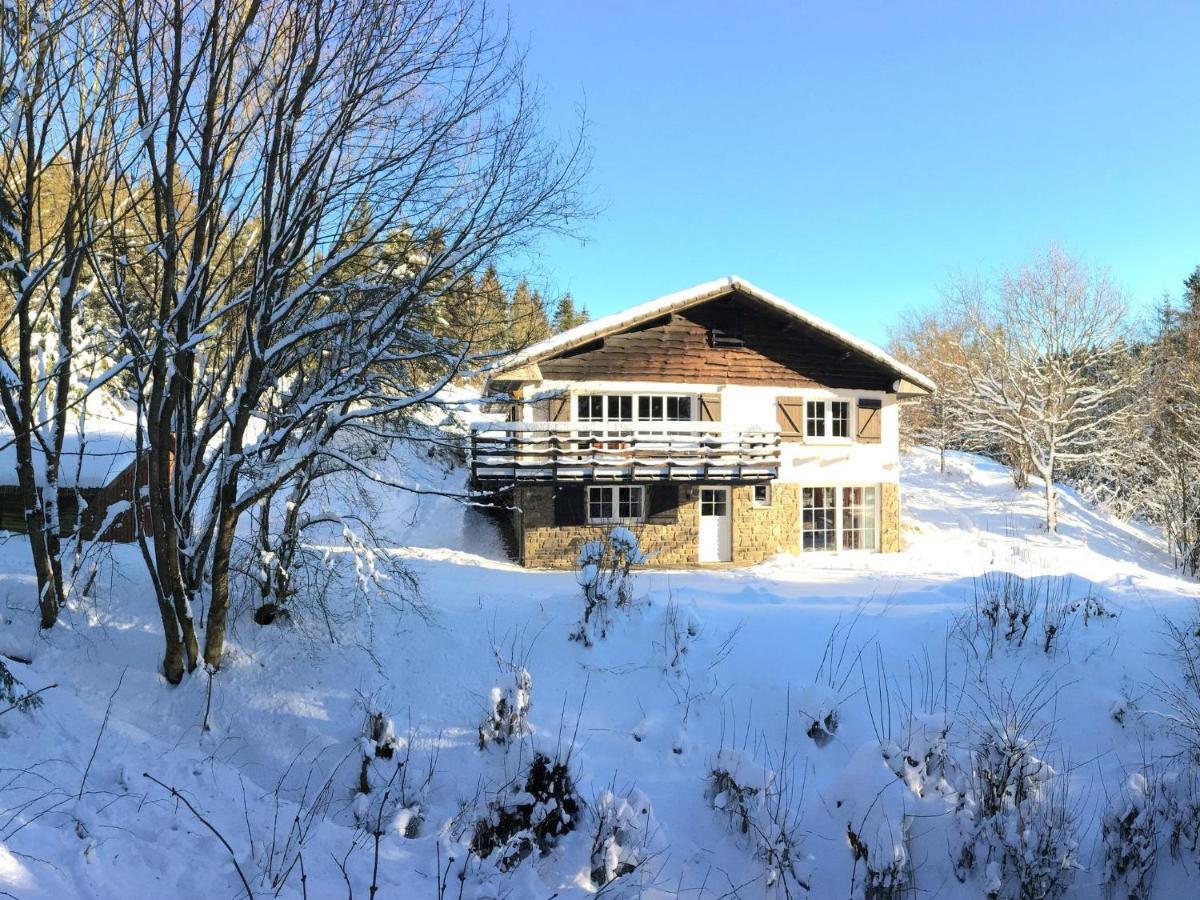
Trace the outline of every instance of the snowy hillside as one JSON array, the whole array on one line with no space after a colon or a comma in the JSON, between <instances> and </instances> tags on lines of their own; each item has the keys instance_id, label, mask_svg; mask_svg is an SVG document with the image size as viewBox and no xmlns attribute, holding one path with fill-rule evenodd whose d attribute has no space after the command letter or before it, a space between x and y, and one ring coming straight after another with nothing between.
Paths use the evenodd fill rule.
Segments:
<instances>
[{"instance_id":1,"label":"snowy hillside","mask_svg":"<svg viewBox=\"0 0 1200 900\"><path fill-rule=\"evenodd\" d=\"M1117 850L1105 853L1104 816L1132 811L1126 833L1107 839L1132 859L1120 876L1132 885L1158 846L1154 897L1186 896L1196 874L1194 821L1173 858L1167 807L1188 801L1164 690L1186 687L1163 620L1184 624L1195 612L1200 584L1178 577L1148 535L1098 514L1066 491L1059 535L1043 533L1038 492L1016 493L1003 470L985 460L957 455L943 476L932 453L907 456L903 480L906 551L899 555L787 557L747 570L639 573L636 607L590 648L569 639L584 607L574 573L529 573L507 562L488 520L446 496L380 491L377 522L418 580L427 616L366 603L332 647L317 627L257 626L241 615L225 667L212 681L199 671L172 689L156 671L160 647L155 609L134 547L118 547L89 604L75 606L48 637L29 636L30 577L20 537L0 548L5 646L30 649L34 662L12 668L30 689L52 684L39 711L0 715L0 893L25 898L156 896L207 898L246 895L294 897L572 897L589 895L610 875L607 896L691 897L852 896L979 897L1005 879L1004 841L1046 848L1056 864L1035 876L1072 881L1070 896L1099 897ZM553 847L503 871L507 851L467 853L483 819L496 826L531 803L524 775L536 750L566 762L582 805L543 803L533 817L564 832ZM986 817L987 793L970 776L971 754L1008 753L1024 768L994 819ZM990 637L974 605L990 591L1038 598L1022 642L1003 617ZM462 487L462 469L433 456L399 466L408 482L432 491ZM505 723L480 731L496 690L512 710L529 700L528 729L500 745ZM375 711L390 720L364 739L364 720ZM1159 836L1138 844L1142 820ZM1137 805L1158 787L1155 810Z\"/></svg>"}]
</instances>

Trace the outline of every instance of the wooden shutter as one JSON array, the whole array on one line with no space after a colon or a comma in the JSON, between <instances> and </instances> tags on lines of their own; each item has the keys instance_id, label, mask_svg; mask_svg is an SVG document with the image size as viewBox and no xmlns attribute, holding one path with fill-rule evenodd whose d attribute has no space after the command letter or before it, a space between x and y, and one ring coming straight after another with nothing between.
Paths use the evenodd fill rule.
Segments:
<instances>
[{"instance_id":1,"label":"wooden shutter","mask_svg":"<svg viewBox=\"0 0 1200 900\"><path fill-rule=\"evenodd\" d=\"M721 422L721 398L719 394L704 394L699 397L700 413L699 420L702 422Z\"/></svg>"},{"instance_id":2,"label":"wooden shutter","mask_svg":"<svg viewBox=\"0 0 1200 900\"><path fill-rule=\"evenodd\" d=\"M776 414L781 439L785 441L803 441L804 407L804 400L799 397L779 397L776 403Z\"/></svg>"},{"instance_id":3,"label":"wooden shutter","mask_svg":"<svg viewBox=\"0 0 1200 900\"><path fill-rule=\"evenodd\" d=\"M550 397L550 420L554 422L566 422L570 421L570 395L565 394L558 396Z\"/></svg>"},{"instance_id":4,"label":"wooden shutter","mask_svg":"<svg viewBox=\"0 0 1200 900\"><path fill-rule=\"evenodd\" d=\"M554 499L554 526L576 526L585 524L586 520L585 511L585 486L577 484L570 485L560 485L555 488Z\"/></svg>"},{"instance_id":5,"label":"wooden shutter","mask_svg":"<svg viewBox=\"0 0 1200 900\"><path fill-rule=\"evenodd\" d=\"M652 483L646 487L647 517L646 522L657 524L672 524L676 522L678 517L679 495L679 485L671 483Z\"/></svg>"},{"instance_id":6,"label":"wooden shutter","mask_svg":"<svg viewBox=\"0 0 1200 900\"><path fill-rule=\"evenodd\" d=\"M857 436L859 441L865 443L881 443L881 401L877 399L860 399L857 404L858 410L858 417Z\"/></svg>"}]
</instances>

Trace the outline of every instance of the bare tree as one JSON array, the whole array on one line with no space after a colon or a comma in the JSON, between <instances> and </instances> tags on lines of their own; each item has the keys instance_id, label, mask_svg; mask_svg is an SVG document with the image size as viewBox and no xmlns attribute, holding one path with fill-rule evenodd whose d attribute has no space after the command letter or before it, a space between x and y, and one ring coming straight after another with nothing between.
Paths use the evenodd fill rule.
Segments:
<instances>
[{"instance_id":1,"label":"bare tree","mask_svg":"<svg viewBox=\"0 0 1200 900\"><path fill-rule=\"evenodd\" d=\"M50 1L8 5L0 15L0 100L4 129L0 144L0 403L10 426L34 569L38 584L41 626L53 627L65 597L60 549L60 467L70 411L110 377L111 371L85 384L78 383L79 356L97 353L94 333L83 327L83 306L95 279L87 264L93 223L109 180L113 146L120 141L121 100L117 87L120 52L100 4Z\"/></svg>"},{"instance_id":2,"label":"bare tree","mask_svg":"<svg viewBox=\"0 0 1200 900\"><path fill-rule=\"evenodd\" d=\"M933 309L907 312L895 327L889 330L889 352L933 379L938 386L935 393L903 408L901 421L902 433L907 440L935 448L939 451L940 468L944 473L947 450L964 447L962 427L967 405L967 382L963 373L966 360L965 338L967 326L962 309L948 296Z\"/></svg>"},{"instance_id":3,"label":"bare tree","mask_svg":"<svg viewBox=\"0 0 1200 900\"><path fill-rule=\"evenodd\" d=\"M1200 445L1195 437L1200 433L1200 272L1199 268L1188 281L1191 306L1181 311L1165 308L1159 333L1151 346L1151 374L1147 399L1149 406L1148 426L1140 437L1142 464L1130 493L1137 510L1163 528L1168 546L1179 566L1190 575L1200 574Z\"/></svg>"},{"instance_id":4,"label":"bare tree","mask_svg":"<svg viewBox=\"0 0 1200 900\"><path fill-rule=\"evenodd\" d=\"M193 604L208 594L203 658L220 666L230 603L230 561L241 515L307 472L316 458L373 475L334 438L351 431L381 439L401 434L393 423L437 400L439 391L474 362L470 331L449 330L462 280L547 229L561 228L578 209L576 188L584 165L578 141L562 151L540 133L537 100L527 87L520 55L480 2L433 0L401 5L373 0L304 0L295 4L257 0L136 0L113 7L114 27L126 47L123 81L134 101L139 143L118 171L128 213L108 215L101 284L131 364L129 382L140 420L139 447L149 464L141 546L155 585L166 636L164 671L173 683L200 660Z\"/></svg>"},{"instance_id":5,"label":"bare tree","mask_svg":"<svg viewBox=\"0 0 1200 900\"><path fill-rule=\"evenodd\" d=\"M1055 483L1065 466L1100 463L1126 451L1113 437L1117 425L1135 413L1129 390L1144 370L1131 352L1126 299L1105 271L1093 270L1054 247L1022 269L1002 275L994 284L962 282L953 289L968 318L965 361L957 365L970 391L963 429L978 445L1008 446L1044 480L1046 529L1057 531L1057 497Z\"/></svg>"}]
</instances>

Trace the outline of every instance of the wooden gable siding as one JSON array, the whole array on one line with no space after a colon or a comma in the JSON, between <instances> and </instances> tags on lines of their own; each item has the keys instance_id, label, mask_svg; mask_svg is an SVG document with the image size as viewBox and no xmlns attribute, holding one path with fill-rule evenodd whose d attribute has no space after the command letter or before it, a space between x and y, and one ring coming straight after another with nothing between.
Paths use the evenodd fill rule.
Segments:
<instances>
[{"instance_id":1,"label":"wooden gable siding","mask_svg":"<svg viewBox=\"0 0 1200 900\"><path fill-rule=\"evenodd\" d=\"M642 324L628 331L609 336L539 363L543 378L566 381L593 380L678 382L890 390L896 376L873 360L737 291L725 296ZM711 347L710 334L714 329L729 338L740 339L742 346Z\"/></svg>"}]
</instances>

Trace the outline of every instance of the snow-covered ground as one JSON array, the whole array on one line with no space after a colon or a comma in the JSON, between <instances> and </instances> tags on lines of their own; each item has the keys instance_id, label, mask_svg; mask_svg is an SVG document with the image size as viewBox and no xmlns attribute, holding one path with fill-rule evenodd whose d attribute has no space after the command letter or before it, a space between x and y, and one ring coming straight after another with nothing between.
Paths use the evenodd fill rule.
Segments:
<instances>
[{"instance_id":1,"label":"snow-covered ground","mask_svg":"<svg viewBox=\"0 0 1200 900\"><path fill-rule=\"evenodd\" d=\"M921 896L981 897L989 875L982 863L959 882L954 865L961 842L961 778L936 770L936 722L948 721L951 764L1005 697L1030 697L1039 756L1055 768L1077 827L1073 896L1101 897L1100 822L1145 761L1174 752L1154 687L1181 678L1167 651L1163 620L1184 621L1200 598L1200 584L1177 576L1149 533L1109 520L1066 492L1058 536L1041 531L1039 492L1016 493L1001 468L978 458L954 456L943 476L932 454L917 451L904 459L905 552L897 555L784 557L746 570L647 572L637 575L638 606L590 649L568 639L583 609L574 574L527 572L507 562L488 520L447 497L384 492L378 524L419 579L428 619L376 605L370 620L342 628L339 646L303 638L297 630L239 621L225 667L212 681L198 672L173 689L157 673L160 644L156 613L134 548L118 547L90 602L71 608L53 633L29 639L18 608L30 606L31 582L21 537L0 547L6 641L31 647L35 661L12 669L31 689L50 685L42 710L0 716L0 892L23 898L172 896L182 900L245 895L235 861L257 896L367 897L376 863L374 841L357 822L381 823L377 865L379 897L438 897L438 872L451 872L447 897L456 897L472 826L538 747L566 757L586 807L581 824L554 847L502 876L469 859L461 897L572 897L594 893L589 877L598 810L623 809L625 844L637 843L642 867L608 889L661 897L761 897L768 891L752 835L730 827L731 795L707 789L711 770L787 787L809 897L846 897L862 891L868 862L898 856ZM1117 617L1075 615L1048 655L1036 621L1025 644L972 657L954 624L972 605L978 576L996 569L1040 579L1070 575L1072 600L1090 596ZM510 661L531 675L530 734L508 747L479 748L479 729L493 688L514 684ZM372 794L357 798L366 706L390 716L399 752L368 767ZM1195 859L1173 860L1161 846L1156 897L1194 896ZM405 478L433 489L462 486L462 469L424 458L405 461ZM885 761L884 751L896 747L919 759ZM837 710L828 736L811 726ZM855 862L848 830L867 859ZM193 812L147 775L185 797Z\"/></svg>"}]
</instances>

